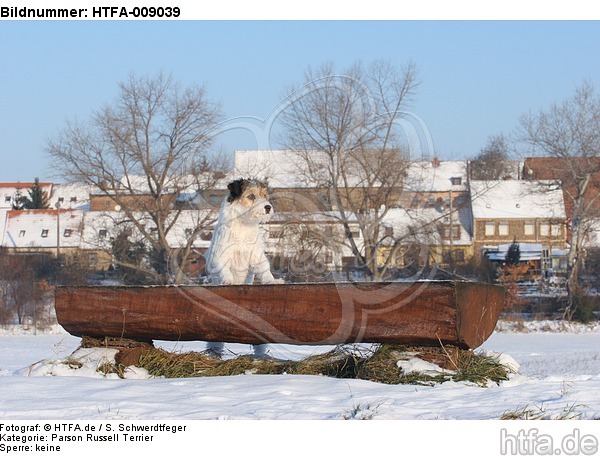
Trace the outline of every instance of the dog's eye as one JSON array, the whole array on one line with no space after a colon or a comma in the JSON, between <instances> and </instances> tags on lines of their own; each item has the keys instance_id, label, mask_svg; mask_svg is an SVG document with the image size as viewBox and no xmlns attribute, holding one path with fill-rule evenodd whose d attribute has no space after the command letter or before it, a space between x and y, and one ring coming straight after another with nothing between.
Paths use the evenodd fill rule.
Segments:
<instances>
[{"instance_id":1,"label":"dog's eye","mask_svg":"<svg viewBox=\"0 0 600 456\"><path fill-rule=\"evenodd\" d=\"M250 194L249 196L248 194L248 199L252 201L255 201L256 200L256 196L254 194Z\"/></svg>"}]
</instances>

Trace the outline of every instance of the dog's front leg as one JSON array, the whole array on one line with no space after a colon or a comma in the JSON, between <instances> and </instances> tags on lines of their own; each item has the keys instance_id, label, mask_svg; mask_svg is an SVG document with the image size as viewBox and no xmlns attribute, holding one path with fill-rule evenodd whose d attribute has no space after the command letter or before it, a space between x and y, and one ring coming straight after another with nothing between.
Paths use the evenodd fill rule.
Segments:
<instances>
[{"instance_id":1,"label":"dog's front leg","mask_svg":"<svg viewBox=\"0 0 600 456\"><path fill-rule=\"evenodd\" d=\"M255 265L253 269L256 276L258 280L261 284L282 284L285 282L281 279L275 279L270 269L270 264L265 254L262 254L259 260Z\"/></svg>"},{"instance_id":2,"label":"dog's front leg","mask_svg":"<svg viewBox=\"0 0 600 456\"><path fill-rule=\"evenodd\" d=\"M234 276L228 263L223 264L215 261L214 267L212 270L212 275L216 284L221 285L229 285L237 283Z\"/></svg>"}]
</instances>

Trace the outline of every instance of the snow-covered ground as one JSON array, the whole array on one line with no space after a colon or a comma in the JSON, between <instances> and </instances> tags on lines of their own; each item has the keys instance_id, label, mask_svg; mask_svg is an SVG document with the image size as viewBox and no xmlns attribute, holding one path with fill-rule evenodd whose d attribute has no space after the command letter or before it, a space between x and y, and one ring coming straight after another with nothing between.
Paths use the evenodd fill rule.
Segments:
<instances>
[{"instance_id":1,"label":"snow-covered ground","mask_svg":"<svg viewBox=\"0 0 600 456\"><path fill-rule=\"evenodd\" d=\"M282 420L296 419L323 420L357 418L419 420L448 419L497 419L506 413L527 409L539 411L548 417L571 415L589 419L600 419L600 326L554 326L550 323L527 323L528 332L514 332L508 324L503 324L480 349L510 355L520 366L518 373L499 386L486 388L451 382L435 386L385 385L359 380L344 380L315 376L281 375L245 375L229 377L182 379L149 379L141 372L133 372L127 380L102 376L93 370L58 368L56 361L64 360L75 351L81 340L57 329L54 333L33 335L18 331L0 331L0 419L120 419L125 420L154 419L259 419ZM325 347L269 346L272 356L294 359L330 349ZM204 350L204 343L164 343L160 346L177 351ZM250 346L227 345L228 349L238 353L250 353Z\"/></svg>"}]
</instances>

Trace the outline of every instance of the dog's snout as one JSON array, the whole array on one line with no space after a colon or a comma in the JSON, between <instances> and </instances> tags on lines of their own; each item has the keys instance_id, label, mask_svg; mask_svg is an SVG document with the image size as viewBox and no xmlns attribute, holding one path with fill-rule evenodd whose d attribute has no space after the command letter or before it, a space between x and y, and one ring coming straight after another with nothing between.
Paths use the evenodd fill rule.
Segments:
<instances>
[{"instance_id":1,"label":"dog's snout","mask_svg":"<svg viewBox=\"0 0 600 456\"><path fill-rule=\"evenodd\" d=\"M272 206L268 204L264 206L265 212L267 214L269 214L271 212Z\"/></svg>"}]
</instances>

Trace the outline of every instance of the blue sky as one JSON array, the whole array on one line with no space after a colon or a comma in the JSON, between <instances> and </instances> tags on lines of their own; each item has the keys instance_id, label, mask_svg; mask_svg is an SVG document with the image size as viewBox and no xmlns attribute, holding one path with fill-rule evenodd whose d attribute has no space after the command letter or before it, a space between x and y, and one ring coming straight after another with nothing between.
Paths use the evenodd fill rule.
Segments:
<instances>
[{"instance_id":1,"label":"blue sky","mask_svg":"<svg viewBox=\"0 0 600 456\"><path fill-rule=\"evenodd\" d=\"M70 119L86 120L92 111L114 99L118 83L134 72L139 75L152 75L162 70L185 84L205 84L211 98L220 101L227 117L246 116L266 117L288 85L300 82L307 66L333 61L341 70L357 59L367 63L381 57L401 65L411 58L417 64L421 85L410 110L424 120L432 136L437 155L443 159L459 159L475 155L485 144L490 135L514 130L520 115L530 110L538 111L571 95L575 87L587 79L600 85L600 22L526 21L307 21L191 21L170 22L88 21L0 21L0 60L3 66L0 75L0 181L32 181L35 176L45 180L52 179L44 144ZM257 147L247 135L235 135L225 141L228 149L247 149Z\"/></svg>"}]
</instances>

